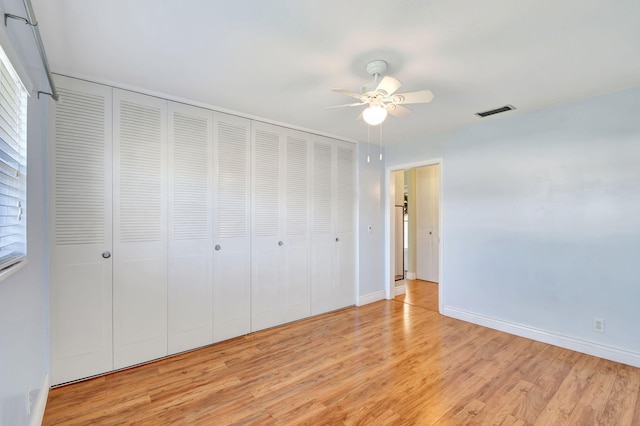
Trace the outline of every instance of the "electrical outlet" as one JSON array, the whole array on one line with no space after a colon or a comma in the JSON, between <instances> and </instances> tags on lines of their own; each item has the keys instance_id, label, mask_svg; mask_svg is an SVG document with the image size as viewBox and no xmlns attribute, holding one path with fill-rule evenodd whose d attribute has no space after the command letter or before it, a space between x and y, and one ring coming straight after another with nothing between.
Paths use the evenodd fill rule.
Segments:
<instances>
[{"instance_id":1,"label":"electrical outlet","mask_svg":"<svg viewBox=\"0 0 640 426\"><path fill-rule=\"evenodd\" d=\"M604 333L605 329L605 320L601 318L594 317L593 320L593 331L600 333Z\"/></svg>"}]
</instances>

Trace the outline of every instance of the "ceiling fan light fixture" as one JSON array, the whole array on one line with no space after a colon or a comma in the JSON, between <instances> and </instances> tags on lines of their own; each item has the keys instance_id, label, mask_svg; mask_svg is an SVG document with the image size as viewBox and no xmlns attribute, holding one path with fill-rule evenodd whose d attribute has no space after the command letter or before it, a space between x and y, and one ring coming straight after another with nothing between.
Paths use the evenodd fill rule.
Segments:
<instances>
[{"instance_id":1,"label":"ceiling fan light fixture","mask_svg":"<svg viewBox=\"0 0 640 426\"><path fill-rule=\"evenodd\" d=\"M373 106L373 105L363 110L362 116L365 122L370 125L375 126L381 124L386 118L388 113L385 107L381 106Z\"/></svg>"}]
</instances>

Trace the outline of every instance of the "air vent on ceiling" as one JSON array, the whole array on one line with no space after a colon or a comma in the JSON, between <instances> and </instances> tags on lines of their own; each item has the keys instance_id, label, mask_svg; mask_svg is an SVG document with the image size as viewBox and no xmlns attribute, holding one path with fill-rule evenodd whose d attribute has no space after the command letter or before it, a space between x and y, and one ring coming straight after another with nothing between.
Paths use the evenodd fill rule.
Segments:
<instances>
[{"instance_id":1,"label":"air vent on ceiling","mask_svg":"<svg viewBox=\"0 0 640 426\"><path fill-rule=\"evenodd\" d=\"M495 109L482 112L479 112L474 115L476 115L480 117L485 117L496 114L516 109L514 106L510 105L506 105L502 107L500 107Z\"/></svg>"}]
</instances>

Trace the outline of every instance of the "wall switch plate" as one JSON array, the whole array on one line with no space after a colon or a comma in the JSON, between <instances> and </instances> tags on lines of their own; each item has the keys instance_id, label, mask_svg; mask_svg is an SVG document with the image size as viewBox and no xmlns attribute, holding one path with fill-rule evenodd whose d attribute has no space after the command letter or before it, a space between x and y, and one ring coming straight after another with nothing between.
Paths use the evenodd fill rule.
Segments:
<instances>
[{"instance_id":1,"label":"wall switch plate","mask_svg":"<svg viewBox=\"0 0 640 426\"><path fill-rule=\"evenodd\" d=\"M368 227L368 233L372 233L372 227L370 224Z\"/></svg>"},{"instance_id":2,"label":"wall switch plate","mask_svg":"<svg viewBox=\"0 0 640 426\"><path fill-rule=\"evenodd\" d=\"M601 318L594 317L593 320L593 331L600 333L604 333L605 329L605 320Z\"/></svg>"}]
</instances>

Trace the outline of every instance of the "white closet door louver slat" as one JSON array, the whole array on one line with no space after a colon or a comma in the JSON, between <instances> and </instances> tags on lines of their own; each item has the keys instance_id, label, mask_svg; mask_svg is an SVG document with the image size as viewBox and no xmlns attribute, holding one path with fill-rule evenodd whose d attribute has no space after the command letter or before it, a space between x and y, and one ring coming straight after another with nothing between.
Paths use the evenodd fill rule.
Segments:
<instances>
[{"instance_id":1,"label":"white closet door louver slat","mask_svg":"<svg viewBox=\"0 0 640 426\"><path fill-rule=\"evenodd\" d=\"M246 195L248 187L247 152L247 135L248 129L243 126L221 121L218 124L218 135L220 142L218 148L218 206L218 220L217 225L219 238L243 237L248 235L248 225L245 213L248 208Z\"/></svg>"},{"instance_id":2,"label":"white closet door louver slat","mask_svg":"<svg viewBox=\"0 0 640 426\"><path fill-rule=\"evenodd\" d=\"M107 159L104 154L105 148L105 100L103 96L89 94L61 88L60 95L64 100L57 105L54 111L55 139L55 171L54 179L55 203L54 207L55 227L55 245L92 244L104 244L105 228L105 163Z\"/></svg>"},{"instance_id":3,"label":"white closet door louver slat","mask_svg":"<svg viewBox=\"0 0 640 426\"><path fill-rule=\"evenodd\" d=\"M51 347L51 381L53 385L107 372L113 370L112 297L112 258L104 258L102 254L112 249L112 88L101 85L55 76L61 102L51 102L49 123L50 175L50 264L49 269L50 299L49 303Z\"/></svg>"},{"instance_id":4,"label":"white closet door louver slat","mask_svg":"<svg viewBox=\"0 0 640 426\"><path fill-rule=\"evenodd\" d=\"M161 241L165 233L162 221L163 200L162 187L163 172L161 160L162 150L161 129L163 118L163 113L160 109L123 100L120 105L120 211L120 242L150 242Z\"/></svg>"},{"instance_id":5,"label":"white closet door louver slat","mask_svg":"<svg viewBox=\"0 0 640 426\"><path fill-rule=\"evenodd\" d=\"M168 279L168 198L167 137L168 107L167 101L114 88L114 293L113 311L114 315L114 369L126 367L167 355Z\"/></svg>"},{"instance_id":6,"label":"white closet door louver slat","mask_svg":"<svg viewBox=\"0 0 640 426\"><path fill-rule=\"evenodd\" d=\"M172 354L213 343L213 134L213 113L208 110L178 103L170 102L168 106L169 115L168 128L168 206L169 243L168 268L168 353Z\"/></svg>"},{"instance_id":7,"label":"white closet door louver slat","mask_svg":"<svg viewBox=\"0 0 640 426\"><path fill-rule=\"evenodd\" d=\"M313 230L314 234L330 234L332 231L333 198L332 193L333 178L332 167L332 150L330 144L318 141L314 141L313 178L313 199L314 203L313 208Z\"/></svg>"},{"instance_id":8,"label":"white closet door louver slat","mask_svg":"<svg viewBox=\"0 0 640 426\"><path fill-rule=\"evenodd\" d=\"M210 207L209 198L209 124L206 118L195 117L175 112L173 116L174 123L173 168L173 236L173 240L208 239L210 234L209 225L209 211Z\"/></svg>"},{"instance_id":9,"label":"white closet door louver slat","mask_svg":"<svg viewBox=\"0 0 640 426\"><path fill-rule=\"evenodd\" d=\"M337 233L349 233L353 232L354 204L354 149L337 146L337 195L336 199L337 205Z\"/></svg>"},{"instance_id":10,"label":"white closet door louver slat","mask_svg":"<svg viewBox=\"0 0 640 426\"><path fill-rule=\"evenodd\" d=\"M214 113L214 218L214 256L213 337L216 342L246 334L251 331L251 261L250 218L250 134L251 124L250 120L221 113Z\"/></svg>"},{"instance_id":11,"label":"white closet door louver slat","mask_svg":"<svg viewBox=\"0 0 640 426\"><path fill-rule=\"evenodd\" d=\"M308 235L308 144L306 140L287 136L287 207L286 211L287 217L287 234L291 236L296 235Z\"/></svg>"},{"instance_id":12,"label":"white closet door louver slat","mask_svg":"<svg viewBox=\"0 0 640 426\"><path fill-rule=\"evenodd\" d=\"M277 237L279 233L280 205L280 145L278 133L257 129L255 133L254 152L255 159L254 168L255 195L253 208L254 212L254 231L256 236L270 236Z\"/></svg>"}]
</instances>

